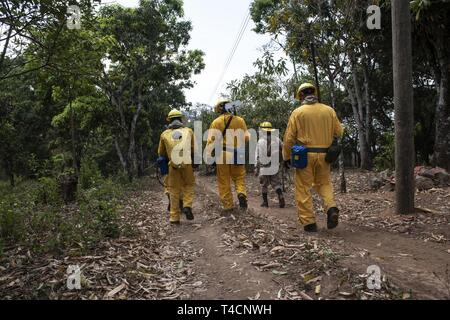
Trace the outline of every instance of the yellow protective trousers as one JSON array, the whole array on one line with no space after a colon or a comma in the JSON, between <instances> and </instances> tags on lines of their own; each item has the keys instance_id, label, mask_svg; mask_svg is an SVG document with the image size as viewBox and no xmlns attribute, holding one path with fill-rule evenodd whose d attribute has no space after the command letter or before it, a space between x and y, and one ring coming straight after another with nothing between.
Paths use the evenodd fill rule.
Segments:
<instances>
[{"instance_id":1,"label":"yellow protective trousers","mask_svg":"<svg viewBox=\"0 0 450 320\"><path fill-rule=\"evenodd\" d=\"M191 165L187 165L180 168L169 167L169 174L167 180L167 188L169 192L170 196L170 222L179 222L181 218L181 211L179 207L180 199L184 200L183 201L183 206L188 208L192 208L193 199L194 195L195 179L193 169Z\"/></svg>"},{"instance_id":2,"label":"yellow protective trousers","mask_svg":"<svg viewBox=\"0 0 450 320\"><path fill-rule=\"evenodd\" d=\"M308 155L308 166L304 169L300 169L296 170L296 177L295 181L296 193L296 200L298 208L299 223L305 226L316 223L315 215L313 209L313 201L311 191L313 187L324 201L325 209L325 214L331 208L336 206L334 198L334 192L331 180L331 173L330 164L325 161L326 154L310 153Z\"/></svg>"},{"instance_id":3,"label":"yellow protective trousers","mask_svg":"<svg viewBox=\"0 0 450 320\"><path fill-rule=\"evenodd\" d=\"M232 191L231 186L231 181L234 182L237 194L242 194L247 196L246 186L245 184L246 170L244 165L237 165L217 164L217 177L219 193L222 205L224 210L230 210L234 208L234 204Z\"/></svg>"},{"instance_id":4,"label":"yellow protective trousers","mask_svg":"<svg viewBox=\"0 0 450 320\"><path fill-rule=\"evenodd\" d=\"M168 186L169 175L165 176L163 184L164 184L164 192L166 195L170 195L169 189Z\"/></svg>"}]
</instances>

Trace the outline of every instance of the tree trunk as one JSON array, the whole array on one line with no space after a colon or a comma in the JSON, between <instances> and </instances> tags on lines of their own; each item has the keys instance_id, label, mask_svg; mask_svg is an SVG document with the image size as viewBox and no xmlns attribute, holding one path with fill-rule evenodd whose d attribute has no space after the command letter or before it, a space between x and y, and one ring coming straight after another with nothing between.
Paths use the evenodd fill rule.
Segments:
<instances>
[{"instance_id":1,"label":"tree trunk","mask_svg":"<svg viewBox=\"0 0 450 320\"><path fill-rule=\"evenodd\" d=\"M414 199L415 195L414 174L415 157L414 142L414 114L413 101L412 78L412 51L410 5L409 1L391 1L392 11L393 64L394 86L395 122L396 148L395 152L396 182L396 210L397 214L409 214L414 213Z\"/></svg>"},{"instance_id":2,"label":"tree trunk","mask_svg":"<svg viewBox=\"0 0 450 320\"><path fill-rule=\"evenodd\" d=\"M3 70L4 57L5 58L8 47L11 37L12 32L14 27L10 26L8 32L2 53L0 57L0 70Z\"/></svg>"},{"instance_id":3,"label":"tree trunk","mask_svg":"<svg viewBox=\"0 0 450 320\"><path fill-rule=\"evenodd\" d=\"M319 102L321 102L321 93L319 80L317 63L316 58L316 50L314 41L315 40L311 41L311 54L314 72L316 89L317 99L318 97Z\"/></svg>"},{"instance_id":4,"label":"tree trunk","mask_svg":"<svg viewBox=\"0 0 450 320\"><path fill-rule=\"evenodd\" d=\"M72 101L70 101L70 110L71 114L70 117L72 148L73 167L76 175L78 178L80 170L80 165L81 161L78 156L77 147L75 124L74 113L72 107Z\"/></svg>"},{"instance_id":5,"label":"tree trunk","mask_svg":"<svg viewBox=\"0 0 450 320\"><path fill-rule=\"evenodd\" d=\"M342 194L347 193L346 181L345 172L345 166L344 162L345 160L344 153L344 149L342 144L342 140L341 138L339 143L340 143L342 147L342 151L339 157L339 167L340 187L340 191ZM329 75L330 88L331 98L331 103L334 110L336 107L335 86L335 80L332 74L330 72Z\"/></svg>"},{"instance_id":6,"label":"tree trunk","mask_svg":"<svg viewBox=\"0 0 450 320\"><path fill-rule=\"evenodd\" d=\"M356 124L357 124L358 134L359 147L359 151L361 162L361 169L368 170L372 168L370 153L370 147L367 142L366 137L366 132L363 120L360 111L361 106L358 102L357 96L349 84L345 84L346 89L349 95ZM355 84L358 84L357 80ZM362 98L361 101L362 104Z\"/></svg>"},{"instance_id":7,"label":"tree trunk","mask_svg":"<svg viewBox=\"0 0 450 320\"><path fill-rule=\"evenodd\" d=\"M366 65L363 67L364 85L364 91L365 115L365 125L366 141L369 149L370 157L371 159L372 157L372 136L371 132L372 124L372 115L370 103L369 78Z\"/></svg>"},{"instance_id":8,"label":"tree trunk","mask_svg":"<svg viewBox=\"0 0 450 320\"><path fill-rule=\"evenodd\" d=\"M340 184L340 193L343 194L347 193L347 185L345 173L345 166L344 149L341 150L343 150L339 157L339 166Z\"/></svg>"},{"instance_id":9,"label":"tree trunk","mask_svg":"<svg viewBox=\"0 0 450 320\"><path fill-rule=\"evenodd\" d=\"M438 88L438 101L436 109L436 119L435 121L436 125L434 155L434 161L436 165L445 169L450 172L450 92L449 88L450 82L450 75L449 60L446 56L442 56L439 61L440 73L440 83L437 84Z\"/></svg>"},{"instance_id":10,"label":"tree trunk","mask_svg":"<svg viewBox=\"0 0 450 320\"><path fill-rule=\"evenodd\" d=\"M143 145L141 143L139 146L138 169L138 177L142 177L144 176L145 166L145 161L143 149Z\"/></svg>"},{"instance_id":11,"label":"tree trunk","mask_svg":"<svg viewBox=\"0 0 450 320\"><path fill-rule=\"evenodd\" d=\"M364 130L360 130L358 134L358 138L360 147L360 165L361 169L366 170L371 170L372 166L371 167L370 151L370 147L367 143L365 132Z\"/></svg>"},{"instance_id":12,"label":"tree trunk","mask_svg":"<svg viewBox=\"0 0 450 320\"><path fill-rule=\"evenodd\" d=\"M10 185L11 187L15 187L15 180L14 173L11 172L9 175L10 181Z\"/></svg>"},{"instance_id":13,"label":"tree trunk","mask_svg":"<svg viewBox=\"0 0 450 320\"><path fill-rule=\"evenodd\" d=\"M128 170L129 178L130 176L131 180L134 174L137 170L137 163L136 148L135 135L137 123L138 120L143 107L142 95L139 88L138 97L138 106L135 114L134 114L130 128L129 137L129 145L127 157L128 163L129 163Z\"/></svg>"},{"instance_id":14,"label":"tree trunk","mask_svg":"<svg viewBox=\"0 0 450 320\"><path fill-rule=\"evenodd\" d=\"M125 173L127 170L127 164L122 152L119 144L117 138L115 138L114 141L115 146L117 154L119 158L121 164L124 171Z\"/></svg>"}]
</instances>

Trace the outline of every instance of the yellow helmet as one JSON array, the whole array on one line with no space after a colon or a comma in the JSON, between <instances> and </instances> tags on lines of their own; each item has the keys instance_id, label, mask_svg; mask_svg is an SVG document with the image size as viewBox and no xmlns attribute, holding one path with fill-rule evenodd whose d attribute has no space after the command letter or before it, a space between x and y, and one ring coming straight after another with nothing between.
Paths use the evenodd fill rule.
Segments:
<instances>
[{"instance_id":1,"label":"yellow helmet","mask_svg":"<svg viewBox=\"0 0 450 320\"><path fill-rule=\"evenodd\" d=\"M215 105L215 112L217 113L221 113L223 112L223 108L225 105L226 104L230 102L230 100L224 98L220 98L222 99L219 99Z\"/></svg>"},{"instance_id":2,"label":"yellow helmet","mask_svg":"<svg viewBox=\"0 0 450 320\"><path fill-rule=\"evenodd\" d=\"M264 122L260 124L260 128L262 131L271 132L275 131L275 130L270 122Z\"/></svg>"},{"instance_id":3,"label":"yellow helmet","mask_svg":"<svg viewBox=\"0 0 450 320\"><path fill-rule=\"evenodd\" d=\"M173 110L169 112L167 119L167 121L171 122L169 121L176 118L182 118L183 116L182 112L178 111L180 110L174 109Z\"/></svg>"},{"instance_id":4,"label":"yellow helmet","mask_svg":"<svg viewBox=\"0 0 450 320\"><path fill-rule=\"evenodd\" d=\"M315 86L316 85L314 85L310 83L303 83L299 88L297 92L296 98L299 100L300 100L304 97L303 96L302 92L307 89L312 89L314 90L314 94L316 94L317 90Z\"/></svg>"}]
</instances>

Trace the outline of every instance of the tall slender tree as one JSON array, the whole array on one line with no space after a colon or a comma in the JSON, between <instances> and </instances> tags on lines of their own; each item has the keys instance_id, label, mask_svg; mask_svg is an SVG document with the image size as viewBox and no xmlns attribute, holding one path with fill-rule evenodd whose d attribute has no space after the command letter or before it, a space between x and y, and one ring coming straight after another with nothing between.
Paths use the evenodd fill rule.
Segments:
<instances>
[{"instance_id":1,"label":"tall slender tree","mask_svg":"<svg viewBox=\"0 0 450 320\"><path fill-rule=\"evenodd\" d=\"M412 76L412 55L411 18L409 1L392 1L393 66L394 87L395 123L396 145L395 157L396 175L396 212L399 214L409 214L414 212L414 198L415 194L414 177L415 152L414 145L414 114L413 99Z\"/></svg>"}]
</instances>

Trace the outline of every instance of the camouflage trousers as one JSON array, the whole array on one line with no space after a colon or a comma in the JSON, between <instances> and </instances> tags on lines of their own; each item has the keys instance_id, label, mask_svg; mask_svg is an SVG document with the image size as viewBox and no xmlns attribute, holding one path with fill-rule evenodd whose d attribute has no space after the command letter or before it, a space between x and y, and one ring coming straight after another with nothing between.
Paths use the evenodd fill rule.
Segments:
<instances>
[{"instance_id":1,"label":"camouflage trousers","mask_svg":"<svg viewBox=\"0 0 450 320\"><path fill-rule=\"evenodd\" d=\"M279 172L278 174L270 176L266 176L260 175L259 177L260 183L262 186L262 193L267 195L269 186L272 186L273 189L277 191L282 189L280 174Z\"/></svg>"}]
</instances>

